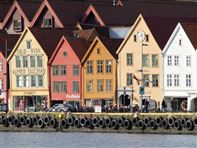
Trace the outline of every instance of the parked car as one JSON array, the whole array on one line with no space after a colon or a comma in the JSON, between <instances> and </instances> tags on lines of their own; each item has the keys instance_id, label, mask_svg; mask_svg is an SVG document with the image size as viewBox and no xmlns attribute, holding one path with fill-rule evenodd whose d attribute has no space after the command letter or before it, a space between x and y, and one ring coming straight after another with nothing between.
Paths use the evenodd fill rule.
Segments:
<instances>
[{"instance_id":1,"label":"parked car","mask_svg":"<svg viewBox=\"0 0 197 148\"><path fill-rule=\"evenodd\" d=\"M73 111L74 110L74 106L70 104L66 103L67 104L56 104L50 108L45 111L49 112L64 112Z\"/></svg>"}]
</instances>

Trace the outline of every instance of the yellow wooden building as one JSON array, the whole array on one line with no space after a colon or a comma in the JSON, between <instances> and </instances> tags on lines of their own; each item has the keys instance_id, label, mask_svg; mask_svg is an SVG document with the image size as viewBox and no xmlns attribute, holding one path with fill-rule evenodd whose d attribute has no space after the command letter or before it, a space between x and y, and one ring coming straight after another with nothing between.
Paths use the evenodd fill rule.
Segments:
<instances>
[{"instance_id":1,"label":"yellow wooden building","mask_svg":"<svg viewBox=\"0 0 197 148\"><path fill-rule=\"evenodd\" d=\"M118 71L117 69L118 77L118 90L117 95L119 102L117 103L122 104L125 98L126 105L138 104L140 108L144 99L150 100L154 100L156 104L160 103L162 99L162 90L163 86L162 77L162 66L163 68L162 60L162 56L161 49L156 40L152 32L152 28L150 29L146 21L141 14L139 15L122 43L117 51L118 57ZM142 95L140 95L140 86L144 87L144 95L142 90ZM122 91L125 87L126 92ZM158 25L154 27L159 27Z\"/></svg>"},{"instance_id":2,"label":"yellow wooden building","mask_svg":"<svg viewBox=\"0 0 197 148\"><path fill-rule=\"evenodd\" d=\"M82 71L83 77L82 75L83 83L82 81L83 89L83 105L87 106L91 106L100 105L105 106L114 105L116 101L116 89L117 83L116 85L117 75L116 67L117 65L117 56L116 51L118 48L122 40L114 39L108 39L100 38L96 37L89 48L82 60Z\"/></svg>"},{"instance_id":3,"label":"yellow wooden building","mask_svg":"<svg viewBox=\"0 0 197 148\"><path fill-rule=\"evenodd\" d=\"M7 60L9 64L10 87L9 106L10 110L13 111L39 111L43 109L46 105L49 106L49 100L48 77L48 71L47 66L48 58L41 46L34 35L31 31L30 29L26 28L23 32L21 36L10 54Z\"/></svg>"}]
</instances>

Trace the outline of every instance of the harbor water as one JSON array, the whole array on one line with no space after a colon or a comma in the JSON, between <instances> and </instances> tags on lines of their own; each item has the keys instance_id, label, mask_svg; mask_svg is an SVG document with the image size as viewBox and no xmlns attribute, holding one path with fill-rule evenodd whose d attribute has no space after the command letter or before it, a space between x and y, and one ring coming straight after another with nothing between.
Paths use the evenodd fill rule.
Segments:
<instances>
[{"instance_id":1,"label":"harbor water","mask_svg":"<svg viewBox=\"0 0 197 148\"><path fill-rule=\"evenodd\" d=\"M125 134L119 133L89 133L67 132L12 132L0 132L0 148L197 148L197 135L179 135L157 134L129 134L123 133Z\"/></svg>"}]
</instances>

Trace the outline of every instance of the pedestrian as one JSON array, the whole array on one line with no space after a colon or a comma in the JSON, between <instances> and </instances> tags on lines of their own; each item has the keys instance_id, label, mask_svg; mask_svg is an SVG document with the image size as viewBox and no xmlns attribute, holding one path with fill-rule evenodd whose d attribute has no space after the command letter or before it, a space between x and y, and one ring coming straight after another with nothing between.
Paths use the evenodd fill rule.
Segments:
<instances>
[{"instance_id":1,"label":"pedestrian","mask_svg":"<svg viewBox=\"0 0 197 148\"><path fill-rule=\"evenodd\" d=\"M167 105L164 99L163 98L162 105L162 112L166 112L167 110Z\"/></svg>"},{"instance_id":2,"label":"pedestrian","mask_svg":"<svg viewBox=\"0 0 197 148\"><path fill-rule=\"evenodd\" d=\"M146 98L145 103L145 112L148 112L149 105L150 105L148 100Z\"/></svg>"}]
</instances>

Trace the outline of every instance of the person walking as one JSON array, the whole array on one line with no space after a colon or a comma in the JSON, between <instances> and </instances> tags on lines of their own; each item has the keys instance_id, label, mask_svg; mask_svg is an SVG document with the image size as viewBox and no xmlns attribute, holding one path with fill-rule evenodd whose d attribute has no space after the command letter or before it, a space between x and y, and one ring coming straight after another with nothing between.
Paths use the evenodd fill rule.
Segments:
<instances>
[{"instance_id":1,"label":"person walking","mask_svg":"<svg viewBox=\"0 0 197 148\"><path fill-rule=\"evenodd\" d=\"M164 99L162 102L162 112L166 112L167 110L167 105Z\"/></svg>"}]
</instances>

